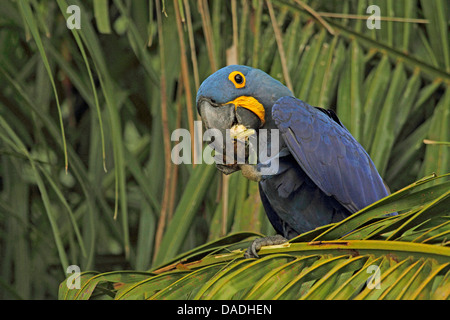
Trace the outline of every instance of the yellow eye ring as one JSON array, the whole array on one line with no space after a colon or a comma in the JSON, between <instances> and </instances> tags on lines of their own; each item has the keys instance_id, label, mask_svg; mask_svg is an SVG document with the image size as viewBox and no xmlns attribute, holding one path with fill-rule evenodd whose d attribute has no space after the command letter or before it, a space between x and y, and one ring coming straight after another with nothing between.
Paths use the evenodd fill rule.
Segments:
<instances>
[{"instance_id":1,"label":"yellow eye ring","mask_svg":"<svg viewBox=\"0 0 450 320\"><path fill-rule=\"evenodd\" d=\"M237 71L234 71L229 74L228 79L234 84L236 88L241 88L245 87L246 81L245 77L241 72Z\"/></svg>"}]
</instances>

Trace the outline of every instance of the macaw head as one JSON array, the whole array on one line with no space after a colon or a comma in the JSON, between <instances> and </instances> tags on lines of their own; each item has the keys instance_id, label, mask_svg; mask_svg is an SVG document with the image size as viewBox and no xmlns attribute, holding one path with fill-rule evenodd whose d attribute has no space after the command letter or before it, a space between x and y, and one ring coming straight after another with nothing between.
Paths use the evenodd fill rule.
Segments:
<instances>
[{"instance_id":1,"label":"macaw head","mask_svg":"<svg viewBox=\"0 0 450 320\"><path fill-rule=\"evenodd\" d=\"M276 128L272 119L272 105L280 98L286 96L293 96L292 92L284 85L261 70L241 65L230 65L219 70L207 78L201 85L198 91L196 101L197 108L204 124L207 129L219 129L225 137L227 129L245 126L246 129L254 129L257 133L259 129L271 129ZM230 173L240 169L235 165L223 166L219 165L217 167L225 173Z\"/></svg>"},{"instance_id":2,"label":"macaw head","mask_svg":"<svg viewBox=\"0 0 450 320\"><path fill-rule=\"evenodd\" d=\"M280 98L286 96L293 96L292 92L281 83L270 76L261 70L241 65L230 65L219 70L208 77L201 85L198 91L196 101L198 111L207 128L226 129L230 129L233 125L238 124L244 125L247 128L258 129L264 127L270 128L272 122L271 109L274 103Z\"/></svg>"}]
</instances>

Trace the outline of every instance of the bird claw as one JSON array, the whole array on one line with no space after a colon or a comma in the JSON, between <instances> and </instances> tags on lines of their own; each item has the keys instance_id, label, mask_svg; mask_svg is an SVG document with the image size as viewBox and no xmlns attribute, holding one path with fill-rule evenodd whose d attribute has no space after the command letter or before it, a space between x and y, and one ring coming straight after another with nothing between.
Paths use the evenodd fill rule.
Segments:
<instances>
[{"instance_id":1,"label":"bird claw","mask_svg":"<svg viewBox=\"0 0 450 320\"><path fill-rule=\"evenodd\" d=\"M259 258L259 256L257 253L263 246L276 245L282 244L288 241L287 239L280 235L274 235L276 236L271 236L255 239L252 243L248 248L244 255L244 258Z\"/></svg>"}]
</instances>

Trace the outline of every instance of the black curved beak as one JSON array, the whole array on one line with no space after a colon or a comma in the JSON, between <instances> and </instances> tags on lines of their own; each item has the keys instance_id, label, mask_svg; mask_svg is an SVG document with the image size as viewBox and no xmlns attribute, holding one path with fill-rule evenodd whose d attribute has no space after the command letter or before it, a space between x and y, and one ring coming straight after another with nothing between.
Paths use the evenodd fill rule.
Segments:
<instances>
[{"instance_id":1,"label":"black curved beak","mask_svg":"<svg viewBox=\"0 0 450 320\"><path fill-rule=\"evenodd\" d=\"M248 109L240 107L236 107L233 103L223 104L219 104L208 98L204 97L200 97L197 103L197 109L204 122L206 127L209 129L213 128L221 130L225 129L229 129L235 124L241 124L248 128L258 129L261 125L261 119Z\"/></svg>"},{"instance_id":2,"label":"black curved beak","mask_svg":"<svg viewBox=\"0 0 450 320\"><path fill-rule=\"evenodd\" d=\"M214 102L210 99L205 97L200 97L197 103L197 109L207 129L217 129L225 131L226 129L230 129L236 121L235 107L233 104L223 105L218 104Z\"/></svg>"},{"instance_id":3,"label":"black curved beak","mask_svg":"<svg viewBox=\"0 0 450 320\"><path fill-rule=\"evenodd\" d=\"M205 97L199 97L197 104L197 109L201 117L206 129L216 129L220 131L223 141L213 141L209 144L216 150L216 156L224 158L223 164L216 163L217 169L227 175L239 170L239 167L235 164L227 164L227 159L224 148L226 144L225 138L227 133L227 129L230 129L233 125L237 123L235 108L233 104L224 105L218 104L214 101ZM219 150L220 146L222 146L223 150Z\"/></svg>"},{"instance_id":4,"label":"black curved beak","mask_svg":"<svg viewBox=\"0 0 450 320\"><path fill-rule=\"evenodd\" d=\"M248 128L259 128L261 124L260 119L251 111L245 108L237 107L232 103L224 104L219 104L207 97L199 97L197 104L197 109L201 117L206 129L215 129L220 131L223 140L221 141L212 140L210 144L216 152L216 155L222 156L224 160L223 163L216 163L216 167L222 172L227 175L239 170L240 168L233 159L235 158L236 154L231 158L227 156L225 148L227 144L227 138L230 134L229 129L237 124L241 124Z\"/></svg>"}]
</instances>

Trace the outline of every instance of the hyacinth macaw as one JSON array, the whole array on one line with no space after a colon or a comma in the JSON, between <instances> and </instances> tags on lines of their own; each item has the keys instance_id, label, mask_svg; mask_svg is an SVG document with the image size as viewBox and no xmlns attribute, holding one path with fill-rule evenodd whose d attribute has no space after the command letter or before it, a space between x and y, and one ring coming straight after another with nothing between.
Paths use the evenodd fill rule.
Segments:
<instances>
[{"instance_id":1,"label":"hyacinth macaw","mask_svg":"<svg viewBox=\"0 0 450 320\"><path fill-rule=\"evenodd\" d=\"M217 168L226 174L241 170L244 176L259 183L260 196L268 218L279 235L255 240L246 252L246 257L257 257L257 252L262 246L282 243L302 233L327 224L339 221L372 203L388 195L383 181L368 154L344 126L333 111L311 106L295 97L287 87L261 70L241 65L232 65L223 68L209 76L201 85L198 91L196 101L198 111L207 129L214 128L224 132L239 125L247 129L254 129L258 137L259 129L278 130L279 136L277 142L267 138L266 144L278 143L278 154L272 159L278 159L277 171L267 175L261 170L263 165L259 160L256 164L239 163L216 164Z\"/></svg>"}]
</instances>

